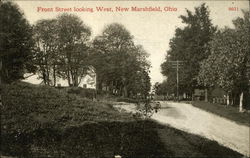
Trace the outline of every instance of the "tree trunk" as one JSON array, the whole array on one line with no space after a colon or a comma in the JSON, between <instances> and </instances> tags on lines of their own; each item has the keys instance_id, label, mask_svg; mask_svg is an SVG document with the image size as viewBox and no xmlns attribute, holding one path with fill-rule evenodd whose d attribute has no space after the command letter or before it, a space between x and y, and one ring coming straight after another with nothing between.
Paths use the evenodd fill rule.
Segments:
<instances>
[{"instance_id":1,"label":"tree trunk","mask_svg":"<svg viewBox=\"0 0 250 158\"><path fill-rule=\"evenodd\" d=\"M78 82L78 75L76 71L74 74L74 86L78 87L79 83Z\"/></svg>"},{"instance_id":2,"label":"tree trunk","mask_svg":"<svg viewBox=\"0 0 250 158\"><path fill-rule=\"evenodd\" d=\"M3 76L2 71L3 71L2 68L2 59L0 59L0 86L2 83L2 74Z\"/></svg>"},{"instance_id":3,"label":"tree trunk","mask_svg":"<svg viewBox=\"0 0 250 158\"><path fill-rule=\"evenodd\" d=\"M56 67L54 63L53 68L53 74L54 84L53 84L55 88L56 84L56 69L55 71Z\"/></svg>"},{"instance_id":4,"label":"tree trunk","mask_svg":"<svg viewBox=\"0 0 250 158\"><path fill-rule=\"evenodd\" d=\"M42 76L45 86L47 83L45 70L42 70Z\"/></svg>"},{"instance_id":5,"label":"tree trunk","mask_svg":"<svg viewBox=\"0 0 250 158\"><path fill-rule=\"evenodd\" d=\"M95 72L95 86L96 92L98 89L97 76L97 72Z\"/></svg>"},{"instance_id":6,"label":"tree trunk","mask_svg":"<svg viewBox=\"0 0 250 158\"><path fill-rule=\"evenodd\" d=\"M122 94L123 87L121 86L120 86L119 91L119 96L122 96L123 92Z\"/></svg>"},{"instance_id":7,"label":"tree trunk","mask_svg":"<svg viewBox=\"0 0 250 158\"><path fill-rule=\"evenodd\" d=\"M75 78L73 77L75 77L72 70L70 70L71 82L72 86L75 86Z\"/></svg>"},{"instance_id":8,"label":"tree trunk","mask_svg":"<svg viewBox=\"0 0 250 158\"><path fill-rule=\"evenodd\" d=\"M45 65L46 79L47 85L51 86L50 85L50 73L49 69L48 60L46 56L45 58L45 64L47 65Z\"/></svg>"},{"instance_id":9,"label":"tree trunk","mask_svg":"<svg viewBox=\"0 0 250 158\"><path fill-rule=\"evenodd\" d=\"M243 112L243 92L241 92L240 97L239 110L239 112Z\"/></svg>"},{"instance_id":10,"label":"tree trunk","mask_svg":"<svg viewBox=\"0 0 250 158\"><path fill-rule=\"evenodd\" d=\"M230 105L229 94L227 92L226 99L226 105L229 106Z\"/></svg>"},{"instance_id":11,"label":"tree trunk","mask_svg":"<svg viewBox=\"0 0 250 158\"><path fill-rule=\"evenodd\" d=\"M103 89L102 84L103 86L101 79L98 83L97 81L98 85L97 83L98 89L98 90L102 91Z\"/></svg>"},{"instance_id":12,"label":"tree trunk","mask_svg":"<svg viewBox=\"0 0 250 158\"><path fill-rule=\"evenodd\" d=\"M205 92L205 102L208 102L208 91L206 87Z\"/></svg>"},{"instance_id":13,"label":"tree trunk","mask_svg":"<svg viewBox=\"0 0 250 158\"><path fill-rule=\"evenodd\" d=\"M66 73L67 73L68 86L71 86L71 78L70 77L69 66L68 69Z\"/></svg>"},{"instance_id":14,"label":"tree trunk","mask_svg":"<svg viewBox=\"0 0 250 158\"><path fill-rule=\"evenodd\" d=\"M123 95L124 97L128 97L127 87L125 86L124 85L123 91Z\"/></svg>"}]
</instances>

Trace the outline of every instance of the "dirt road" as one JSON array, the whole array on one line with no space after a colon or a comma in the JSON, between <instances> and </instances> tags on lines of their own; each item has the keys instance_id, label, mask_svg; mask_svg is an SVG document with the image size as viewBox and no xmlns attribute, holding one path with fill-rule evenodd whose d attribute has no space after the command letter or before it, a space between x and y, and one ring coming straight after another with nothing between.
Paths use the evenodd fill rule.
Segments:
<instances>
[{"instance_id":1,"label":"dirt road","mask_svg":"<svg viewBox=\"0 0 250 158\"><path fill-rule=\"evenodd\" d=\"M166 124L189 133L200 135L209 139L214 140L221 144L241 153L249 157L250 155L250 134L249 127L241 125L229 120L197 108L189 104L181 103L165 102L161 102L162 109L160 110L152 116L152 119L156 120L161 123ZM119 107L130 112L136 111L134 105L124 105Z\"/></svg>"}]
</instances>

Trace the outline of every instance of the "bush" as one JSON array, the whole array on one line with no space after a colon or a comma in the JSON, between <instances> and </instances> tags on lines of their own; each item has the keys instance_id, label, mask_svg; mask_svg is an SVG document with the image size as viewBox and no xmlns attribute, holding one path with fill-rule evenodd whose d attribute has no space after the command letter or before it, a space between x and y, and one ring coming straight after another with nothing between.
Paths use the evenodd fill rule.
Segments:
<instances>
[{"instance_id":1,"label":"bush","mask_svg":"<svg viewBox=\"0 0 250 158\"><path fill-rule=\"evenodd\" d=\"M123 102L132 103L145 102L146 99L140 99L126 98L117 98L117 102Z\"/></svg>"},{"instance_id":2,"label":"bush","mask_svg":"<svg viewBox=\"0 0 250 158\"><path fill-rule=\"evenodd\" d=\"M75 94L80 96L84 98L92 99L96 98L96 90L94 89L90 89L78 87L71 87L73 88L68 88L67 91L69 94Z\"/></svg>"}]
</instances>

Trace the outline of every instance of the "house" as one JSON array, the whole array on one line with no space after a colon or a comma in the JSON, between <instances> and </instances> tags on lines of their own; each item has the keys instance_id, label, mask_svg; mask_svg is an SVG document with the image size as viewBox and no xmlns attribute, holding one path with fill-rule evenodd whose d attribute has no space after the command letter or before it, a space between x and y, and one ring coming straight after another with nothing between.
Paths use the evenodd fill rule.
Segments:
<instances>
[{"instance_id":1,"label":"house","mask_svg":"<svg viewBox=\"0 0 250 158\"><path fill-rule=\"evenodd\" d=\"M226 103L226 95L227 95L225 91L221 88L217 86L215 87L208 89L207 93L208 97L208 101L215 103L227 104ZM204 89L195 89L194 94L194 99L197 100L205 100L206 90Z\"/></svg>"},{"instance_id":2,"label":"house","mask_svg":"<svg viewBox=\"0 0 250 158\"><path fill-rule=\"evenodd\" d=\"M78 87L94 89L96 89L96 75L95 71L93 67L89 67L91 68L87 71L86 75L81 78ZM24 75L25 79L23 80L22 81L33 84L40 85L44 84L43 81L43 79L39 78L39 76L38 74L34 74L28 73ZM61 78L57 77L56 80L56 87L69 87L68 80L66 79Z\"/></svg>"}]
</instances>

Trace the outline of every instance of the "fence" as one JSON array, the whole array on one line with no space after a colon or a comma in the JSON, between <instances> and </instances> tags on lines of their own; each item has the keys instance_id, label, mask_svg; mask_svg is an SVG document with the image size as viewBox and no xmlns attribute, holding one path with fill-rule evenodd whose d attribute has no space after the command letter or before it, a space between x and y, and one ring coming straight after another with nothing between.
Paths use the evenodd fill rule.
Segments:
<instances>
[{"instance_id":1,"label":"fence","mask_svg":"<svg viewBox=\"0 0 250 158\"><path fill-rule=\"evenodd\" d=\"M217 97L213 97L211 101L213 102L211 103L225 104L227 103L227 99L225 98Z\"/></svg>"}]
</instances>

